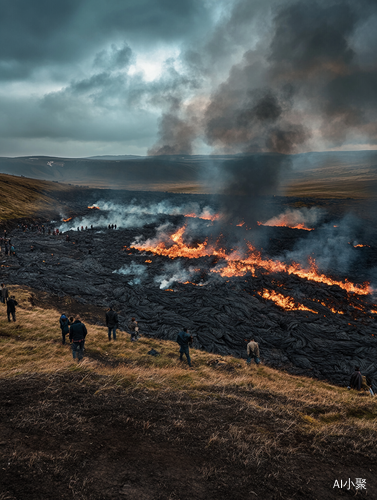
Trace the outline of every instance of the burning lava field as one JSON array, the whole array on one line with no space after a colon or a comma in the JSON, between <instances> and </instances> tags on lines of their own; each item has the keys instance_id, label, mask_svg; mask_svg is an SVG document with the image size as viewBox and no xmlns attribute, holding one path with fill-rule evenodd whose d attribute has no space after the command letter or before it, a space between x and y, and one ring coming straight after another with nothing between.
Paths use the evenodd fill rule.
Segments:
<instances>
[{"instance_id":1,"label":"burning lava field","mask_svg":"<svg viewBox=\"0 0 377 500\"><path fill-rule=\"evenodd\" d=\"M278 197L264 200L257 220L242 219L226 211L227 199L219 196L100 190L92 189L66 198L53 221L34 220L45 225L45 235L29 228L25 231L19 226L8 233L16 249L17 256L1 260L2 281L11 284L27 285L61 299L68 296L84 305L107 308L110 304L119 312L121 329L126 329L131 315L138 319L141 332L147 336L163 339L175 339L180 328L186 326L194 334L194 346L210 352L245 357L245 339L253 337L259 342L262 358L266 364L297 374L303 374L345 385L355 364L360 365L361 371L377 380L377 349L376 306L373 285L377 272L377 240L372 222L352 214L352 201L303 199ZM58 236L47 234L57 228L61 231Z\"/></svg>"}]
</instances>

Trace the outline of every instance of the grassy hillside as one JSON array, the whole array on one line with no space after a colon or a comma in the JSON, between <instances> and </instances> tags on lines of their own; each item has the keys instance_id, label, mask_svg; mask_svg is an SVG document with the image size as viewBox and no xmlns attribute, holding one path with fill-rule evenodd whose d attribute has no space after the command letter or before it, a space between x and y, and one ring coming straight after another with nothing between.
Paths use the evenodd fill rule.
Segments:
<instances>
[{"instance_id":1,"label":"grassy hillside","mask_svg":"<svg viewBox=\"0 0 377 500\"><path fill-rule=\"evenodd\" d=\"M304 377L292 376L265 366L246 366L244 361L230 357L222 358L192 349L193 371L178 360L178 345L173 342L143 338L137 343L131 343L127 333L119 332L117 341L108 342L106 329L88 323L87 353L80 365L73 360L68 346L61 346L58 321L61 311L43 308L32 290L14 286L10 288L19 302L17 322L8 324L4 306L0 304L0 434L1 457L0 499L59 498L95 499L120 498L170 499L289 498L337 498L342 491L333 490L334 480L365 478L370 498L377 490L377 481L374 464L377 454L377 403L369 396ZM161 355L155 358L147 354L152 347Z\"/></svg>"},{"instance_id":2,"label":"grassy hillside","mask_svg":"<svg viewBox=\"0 0 377 500\"><path fill-rule=\"evenodd\" d=\"M62 195L76 189L68 185L45 181L31 179L3 174L0 174L0 222L2 222L22 217L32 217L37 216L42 212L54 212L57 206L56 195Z\"/></svg>"}]
</instances>

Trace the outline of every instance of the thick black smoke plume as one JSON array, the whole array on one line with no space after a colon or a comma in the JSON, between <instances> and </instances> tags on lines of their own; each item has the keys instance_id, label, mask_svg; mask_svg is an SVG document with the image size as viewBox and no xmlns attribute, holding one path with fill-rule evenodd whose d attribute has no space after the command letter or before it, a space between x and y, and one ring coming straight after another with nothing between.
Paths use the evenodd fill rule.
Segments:
<instances>
[{"instance_id":1,"label":"thick black smoke plume","mask_svg":"<svg viewBox=\"0 0 377 500\"><path fill-rule=\"evenodd\" d=\"M216 153L280 153L285 155L311 150L339 147L345 144L377 144L377 71L375 63L377 44L377 2L370 0L355 2L348 0L328 0L285 2L252 2L243 0L236 3L232 11L212 37L194 51L190 49L186 60L188 72L196 77L196 82L202 82L203 93L209 90L203 86L209 71L206 63L218 67L222 59L227 57L225 39L228 43L229 53L238 45L246 48L241 59L231 69L225 80L213 87L205 105L193 105L165 114L160 122L161 141L150 151L154 154L190 153L194 141L202 140ZM279 168L276 158L268 156L264 160L254 157L240 161L232 176L233 165L226 163L222 174L227 180L223 193L237 192L254 199L276 188L278 180L284 172L284 168ZM255 28L255 20L263 18L267 29L259 31L257 43L250 30L250 47L247 49L247 26ZM282 161L280 167L285 166L288 162Z\"/></svg>"}]
</instances>

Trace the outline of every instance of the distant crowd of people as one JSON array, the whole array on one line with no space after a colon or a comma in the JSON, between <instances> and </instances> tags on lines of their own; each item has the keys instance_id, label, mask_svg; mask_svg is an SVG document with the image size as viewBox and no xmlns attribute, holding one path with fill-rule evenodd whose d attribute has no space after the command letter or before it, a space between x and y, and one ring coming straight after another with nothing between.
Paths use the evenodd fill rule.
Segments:
<instances>
[{"instance_id":1,"label":"distant crowd of people","mask_svg":"<svg viewBox=\"0 0 377 500\"><path fill-rule=\"evenodd\" d=\"M16 255L16 251L14 245L11 240L12 239L8 238L7 232L8 231L4 230L3 234L0 238L0 254L4 253L5 256L11 256Z\"/></svg>"},{"instance_id":2,"label":"distant crowd of people","mask_svg":"<svg viewBox=\"0 0 377 500\"><path fill-rule=\"evenodd\" d=\"M45 224L33 223L29 224L25 223L19 223L17 227L24 232L32 231L33 232L37 232L40 234L45 234L46 229L44 225Z\"/></svg>"}]
</instances>

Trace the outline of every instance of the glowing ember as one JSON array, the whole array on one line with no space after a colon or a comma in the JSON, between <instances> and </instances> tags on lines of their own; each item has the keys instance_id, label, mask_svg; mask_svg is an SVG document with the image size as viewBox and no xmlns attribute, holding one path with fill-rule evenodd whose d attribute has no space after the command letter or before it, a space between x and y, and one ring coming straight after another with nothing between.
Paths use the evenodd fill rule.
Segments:
<instances>
[{"instance_id":1,"label":"glowing ember","mask_svg":"<svg viewBox=\"0 0 377 500\"><path fill-rule=\"evenodd\" d=\"M371 247L369 245L357 244L352 246L354 246L354 248L363 247Z\"/></svg>"},{"instance_id":2,"label":"glowing ember","mask_svg":"<svg viewBox=\"0 0 377 500\"><path fill-rule=\"evenodd\" d=\"M196 286L204 286L208 283L204 283L200 284L188 281L182 283L185 284L190 284Z\"/></svg>"},{"instance_id":3,"label":"glowing ember","mask_svg":"<svg viewBox=\"0 0 377 500\"><path fill-rule=\"evenodd\" d=\"M335 314L339 314L343 315L344 313L343 311L337 310L334 308L329 306L329 305L322 301L317 299L312 299L310 300L319 303L328 309Z\"/></svg>"},{"instance_id":4,"label":"glowing ember","mask_svg":"<svg viewBox=\"0 0 377 500\"><path fill-rule=\"evenodd\" d=\"M93 206L89 206L86 208L91 209L96 209L100 210L100 208L98 206L94 205Z\"/></svg>"},{"instance_id":5,"label":"glowing ember","mask_svg":"<svg viewBox=\"0 0 377 500\"><path fill-rule=\"evenodd\" d=\"M282 222L276 223L268 223L269 221L265 222L267 223L262 223L258 221L257 220L257 224L260 226L277 227L287 227L293 229L299 229L309 231L311 231L315 229L306 227L304 223L300 223L295 225L291 225L287 223Z\"/></svg>"},{"instance_id":6,"label":"glowing ember","mask_svg":"<svg viewBox=\"0 0 377 500\"><path fill-rule=\"evenodd\" d=\"M152 263L152 260L145 260L146 263Z\"/></svg>"},{"instance_id":7,"label":"glowing ember","mask_svg":"<svg viewBox=\"0 0 377 500\"><path fill-rule=\"evenodd\" d=\"M282 308L286 310L299 310L308 311L313 313L318 314L317 312L304 306L304 305L296 303L292 297L288 297L274 291L268 290L263 290L260 295L265 299L272 300L277 305Z\"/></svg>"},{"instance_id":8,"label":"glowing ember","mask_svg":"<svg viewBox=\"0 0 377 500\"><path fill-rule=\"evenodd\" d=\"M72 220L73 217L69 217L71 218L63 219L62 220L63 222L67 222L71 220Z\"/></svg>"}]
</instances>

